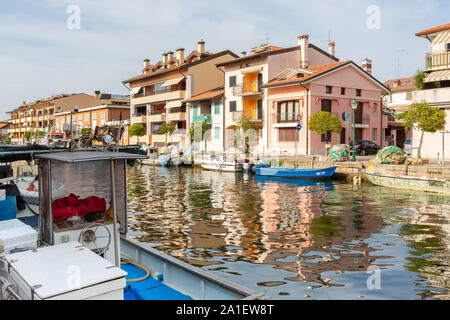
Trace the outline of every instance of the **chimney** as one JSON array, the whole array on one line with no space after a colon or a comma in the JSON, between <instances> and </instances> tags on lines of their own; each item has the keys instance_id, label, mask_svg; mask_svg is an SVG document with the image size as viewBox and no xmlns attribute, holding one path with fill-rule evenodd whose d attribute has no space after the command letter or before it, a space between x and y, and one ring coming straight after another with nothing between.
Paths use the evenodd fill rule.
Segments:
<instances>
[{"instance_id":1,"label":"chimney","mask_svg":"<svg viewBox=\"0 0 450 320\"><path fill-rule=\"evenodd\" d=\"M144 59L144 68L148 67L150 64L150 60L148 59Z\"/></svg>"},{"instance_id":2,"label":"chimney","mask_svg":"<svg viewBox=\"0 0 450 320\"><path fill-rule=\"evenodd\" d=\"M245 57L246 55L246 51L242 51L244 52L241 52L241 57Z\"/></svg>"},{"instance_id":3,"label":"chimney","mask_svg":"<svg viewBox=\"0 0 450 320\"><path fill-rule=\"evenodd\" d=\"M184 63L184 50L186 49L182 48L178 48L176 51L176 59L178 60L178 64L180 64L180 65Z\"/></svg>"},{"instance_id":4,"label":"chimney","mask_svg":"<svg viewBox=\"0 0 450 320\"><path fill-rule=\"evenodd\" d=\"M98 99L100 99L101 95L101 91L98 90L94 92L94 97Z\"/></svg>"},{"instance_id":5,"label":"chimney","mask_svg":"<svg viewBox=\"0 0 450 320\"><path fill-rule=\"evenodd\" d=\"M303 68L307 68L309 65L309 54L308 56L309 50L309 35L305 34L298 37L298 45L300 48L300 67Z\"/></svg>"},{"instance_id":6,"label":"chimney","mask_svg":"<svg viewBox=\"0 0 450 320\"><path fill-rule=\"evenodd\" d=\"M198 47L197 51L201 54L203 54L205 51L205 42L203 39L198 42Z\"/></svg>"},{"instance_id":7,"label":"chimney","mask_svg":"<svg viewBox=\"0 0 450 320\"><path fill-rule=\"evenodd\" d=\"M328 50L330 55L333 56L335 56L335 42L330 42L329 45L329 50Z\"/></svg>"},{"instance_id":8,"label":"chimney","mask_svg":"<svg viewBox=\"0 0 450 320\"><path fill-rule=\"evenodd\" d=\"M367 72L367 73L372 74L372 60L371 60L367 58L363 60L362 61L362 69Z\"/></svg>"},{"instance_id":9,"label":"chimney","mask_svg":"<svg viewBox=\"0 0 450 320\"><path fill-rule=\"evenodd\" d=\"M167 53L167 61L170 61L173 57L174 52L172 51L171 51Z\"/></svg>"},{"instance_id":10,"label":"chimney","mask_svg":"<svg viewBox=\"0 0 450 320\"><path fill-rule=\"evenodd\" d=\"M166 64L168 60L168 53L163 53L162 55L163 59L162 60L163 64Z\"/></svg>"}]
</instances>

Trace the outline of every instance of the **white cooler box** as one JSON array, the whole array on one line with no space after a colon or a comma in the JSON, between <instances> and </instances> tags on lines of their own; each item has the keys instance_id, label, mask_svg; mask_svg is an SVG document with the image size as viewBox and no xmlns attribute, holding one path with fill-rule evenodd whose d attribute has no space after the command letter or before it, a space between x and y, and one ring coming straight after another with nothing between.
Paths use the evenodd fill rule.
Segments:
<instances>
[{"instance_id":1,"label":"white cooler box","mask_svg":"<svg viewBox=\"0 0 450 320\"><path fill-rule=\"evenodd\" d=\"M123 289L126 285L126 272L115 266L108 261L77 242L70 242L12 254L5 256L7 263L6 268L9 274L11 281L17 284L19 295L26 300L82 300L86 299L109 300L123 300Z\"/></svg>"},{"instance_id":2,"label":"white cooler box","mask_svg":"<svg viewBox=\"0 0 450 320\"><path fill-rule=\"evenodd\" d=\"M17 219L11 219L13 220L0 221L0 241L3 248L3 252L0 252L0 257L10 253L15 249L36 248L37 246L38 235L36 230Z\"/></svg>"}]
</instances>

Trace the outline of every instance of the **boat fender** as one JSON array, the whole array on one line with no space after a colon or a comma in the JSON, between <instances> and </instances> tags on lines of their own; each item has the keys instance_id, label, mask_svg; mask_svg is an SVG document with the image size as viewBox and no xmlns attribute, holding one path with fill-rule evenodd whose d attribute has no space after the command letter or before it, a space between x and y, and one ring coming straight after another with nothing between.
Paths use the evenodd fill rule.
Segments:
<instances>
[{"instance_id":1,"label":"boat fender","mask_svg":"<svg viewBox=\"0 0 450 320\"><path fill-rule=\"evenodd\" d=\"M164 280L163 274L157 273L156 272L155 277L158 281L163 282Z\"/></svg>"},{"instance_id":2,"label":"boat fender","mask_svg":"<svg viewBox=\"0 0 450 320\"><path fill-rule=\"evenodd\" d=\"M0 240L0 254L4 252L4 245L2 240Z\"/></svg>"}]
</instances>

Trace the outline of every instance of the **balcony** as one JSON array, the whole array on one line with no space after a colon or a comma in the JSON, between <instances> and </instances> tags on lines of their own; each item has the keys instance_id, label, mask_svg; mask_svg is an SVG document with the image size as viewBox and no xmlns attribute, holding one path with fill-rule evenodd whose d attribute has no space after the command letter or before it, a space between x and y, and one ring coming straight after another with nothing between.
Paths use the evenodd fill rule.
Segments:
<instances>
[{"instance_id":1,"label":"balcony","mask_svg":"<svg viewBox=\"0 0 450 320\"><path fill-rule=\"evenodd\" d=\"M167 115L167 119L170 120L181 120L186 119L186 113L184 112L173 112L175 113L170 113Z\"/></svg>"},{"instance_id":2,"label":"balcony","mask_svg":"<svg viewBox=\"0 0 450 320\"><path fill-rule=\"evenodd\" d=\"M258 123L262 122L263 118L262 110L258 110L257 108L244 108L243 115L244 117L248 118L251 122Z\"/></svg>"},{"instance_id":3,"label":"balcony","mask_svg":"<svg viewBox=\"0 0 450 320\"><path fill-rule=\"evenodd\" d=\"M166 119L166 113L164 112L153 112L147 116L147 120L150 121L154 122L165 121Z\"/></svg>"},{"instance_id":4,"label":"balcony","mask_svg":"<svg viewBox=\"0 0 450 320\"><path fill-rule=\"evenodd\" d=\"M432 53L428 53L426 56L426 68L428 71L435 70L447 69L449 67L450 63L450 51L441 51L443 52Z\"/></svg>"},{"instance_id":5,"label":"balcony","mask_svg":"<svg viewBox=\"0 0 450 320\"><path fill-rule=\"evenodd\" d=\"M185 90L173 90L173 92L170 88L166 87L168 88L162 88L156 91L154 91L146 93L136 94L132 96L133 103L144 103L161 101L179 99L184 99L185 97Z\"/></svg>"},{"instance_id":6,"label":"balcony","mask_svg":"<svg viewBox=\"0 0 450 320\"><path fill-rule=\"evenodd\" d=\"M424 100L430 104L430 105L434 105L447 104L450 99L450 87L444 87L440 88L430 89L414 91L412 95L412 98L413 102L420 102Z\"/></svg>"},{"instance_id":7,"label":"balcony","mask_svg":"<svg viewBox=\"0 0 450 320\"><path fill-rule=\"evenodd\" d=\"M195 115L197 116L193 116L193 121L196 122L201 122L205 121L205 119L204 115ZM206 116L206 122L209 123L211 122L211 114L210 114Z\"/></svg>"},{"instance_id":8,"label":"balcony","mask_svg":"<svg viewBox=\"0 0 450 320\"><path fill-rule=\"evenodd\" d=\"M262 83L257 81L254 81L250 82L245 82L241 84L239 84L232 88L233 94L237 96L248 96L261 95L262 93L262 89L261 87Z\"/></svg>"},{"instance_id":9,"label":"balcony","mask_svg":"<svg viewBox=\"0 0 450 320\"><path fill-rule=\"evenodd\" d=\"M147 116L144 114L134 114L131 118L131 124L142 123L146 123L147 119Z\"/></svg>"}]
</instances>

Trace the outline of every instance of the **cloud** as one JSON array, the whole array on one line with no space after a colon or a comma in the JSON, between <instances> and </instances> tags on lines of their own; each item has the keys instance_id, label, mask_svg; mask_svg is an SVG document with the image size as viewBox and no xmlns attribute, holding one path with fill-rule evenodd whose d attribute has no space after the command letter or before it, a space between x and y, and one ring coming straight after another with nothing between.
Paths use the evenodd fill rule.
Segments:
<instances>
[{"instance_id":1,"label":"cloud","mask_svg":"<svg viewBox=\"0 0 450 320\"><path fill-rule=\"evenodd\" d=\"M78 0L47 0L39 1L24 0L20 2L1 2L0 7L0 38L2 42L0 50L1 93L0 118L6 118L4 112L18 106L23 100L31 101L58 93L82 92L91 93L95 90L114 93L127 93L121 81L141 72L143 58L150 58L153 63L159 61L163 52L182 46L188 51L195 49L198 39L205 38L208 51L232 50L237 54L263 42L281 46L295 46L297 35L309 33L311 42L326 50L330 29L332 40L336 42L336 55L342 59L353 59L358 64L365 56L374 60L374 75L382 81L390 78L411 75L416 69L424 67L424 56L428 49L427 42L414 36L417 31L448 22L445 13L449 11L449 4L443 0L433 2L420 0L402 1L344 0L339 2L326 0L318 1L276 0L246 1L239 0L219 1L192 0L188 2L179 0L164 1ZM381 30L370 30L366 28L367 15L366 10L369 5L378 5L381 10ZM81 10L81 30L69 30L66 26L68 5L78 5Z\"/></svg>"}]
</instances>

